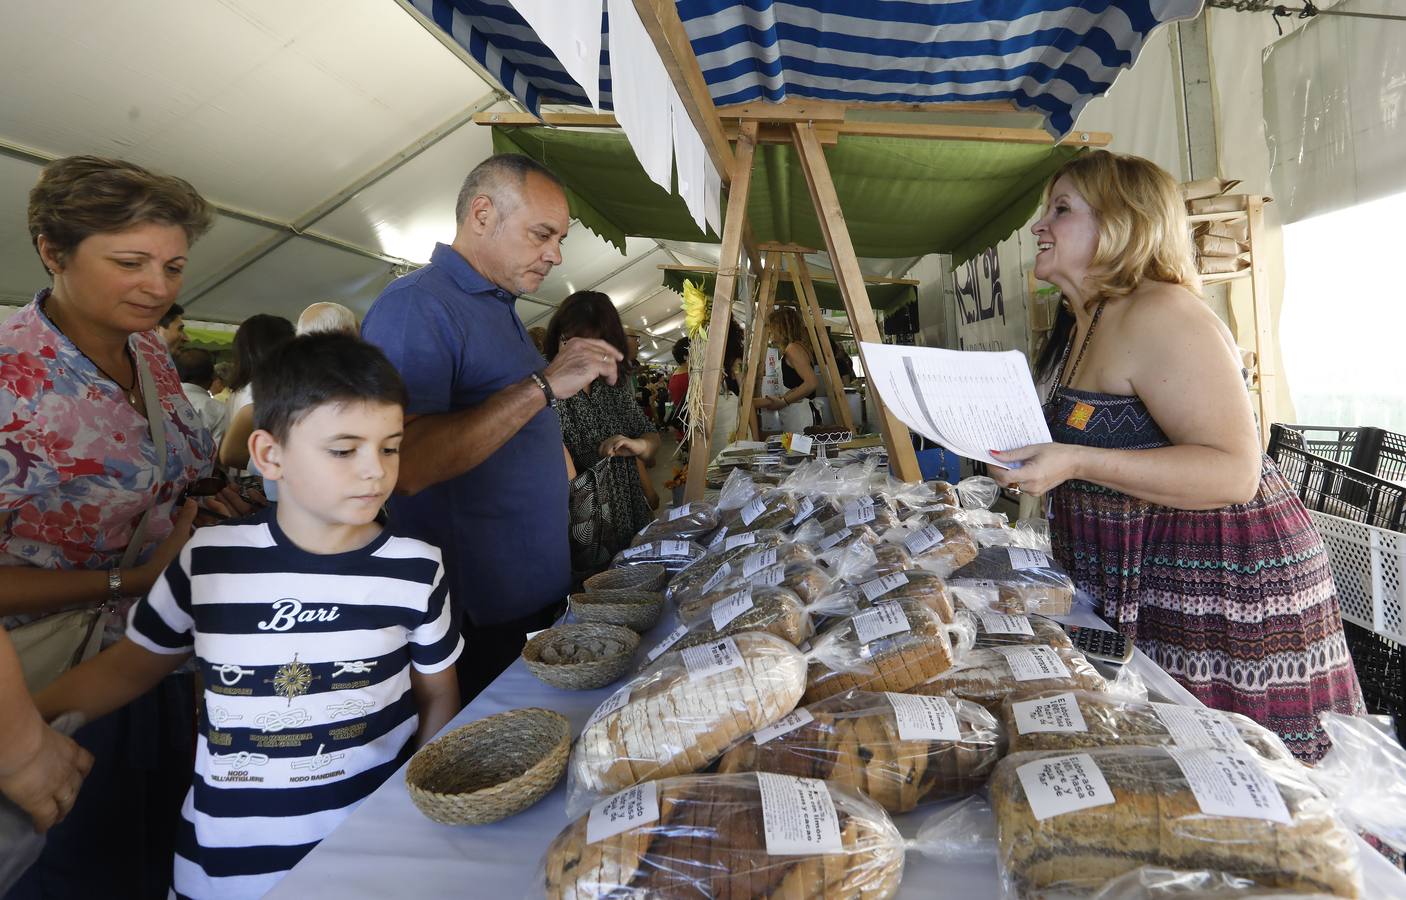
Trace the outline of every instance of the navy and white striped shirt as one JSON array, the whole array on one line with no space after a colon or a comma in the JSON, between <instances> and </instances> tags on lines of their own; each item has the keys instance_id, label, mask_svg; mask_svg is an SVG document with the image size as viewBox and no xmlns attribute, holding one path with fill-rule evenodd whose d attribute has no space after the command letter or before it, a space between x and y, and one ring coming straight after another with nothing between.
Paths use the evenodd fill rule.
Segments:
<instances>
[{"instance_id":1,"label":"navy and white striped shirt","mask_svg":"<svg viewBox=\"0 0 1406 900\"><path fill-rule=\"evenodd\" d=\"M440 550L386 529L364 548L340 554L317 555L299 549L279 529L272 509L240 522L199 529L151 591L131 612L127 637L156 653L194 652L204 678L204 701L192 788L183 804L174 875L175 892L190 897L259 897L403 763L419 722L411 688L411 668L429 675L454 663L463 645L453 626Z\"/></svg>"}]
</instances>

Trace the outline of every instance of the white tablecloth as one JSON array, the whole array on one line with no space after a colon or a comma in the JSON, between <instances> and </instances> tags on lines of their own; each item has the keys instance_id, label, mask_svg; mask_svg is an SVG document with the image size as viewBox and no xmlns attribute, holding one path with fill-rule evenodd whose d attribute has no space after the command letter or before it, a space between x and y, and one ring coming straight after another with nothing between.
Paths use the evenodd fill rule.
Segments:
<instances>
[{"instance_id":1,"label":"white tablecloth","mask_svg":"<svg viewBox=\"0 0 1406 900\"><path fill-rule=\"evenodd\" d=\"M405 789L403 769L376 791L335 831L290 872L268 896L274 898L374 898L404 896L423 898L522 898L530 895L547 845L569 822L565 812L565 780L534 807L494 825L449 827L432 822L417 811ZM447 725L446 730L505 710L535 706L553 709L566 716L576 734L596 707L613 693L618 685L587 692L560 691L535 680L520 659ZM909 853L899 898L951 897L966 900L993 900L1000 895L993 862L940 862ZM1368 897L1406 897L1406 878L1363 842L1359 841ZM1176 703L1201 704L1139 650L1130 666L1142 675L1151 690ZM912 837L935 808L925 807L895 819L904 836ZM1075 624L1106 627L1084 602L1067 620ZM641 642L650 648L672 628L672 622L660 625Z\"/></svg>"}]
</instances>

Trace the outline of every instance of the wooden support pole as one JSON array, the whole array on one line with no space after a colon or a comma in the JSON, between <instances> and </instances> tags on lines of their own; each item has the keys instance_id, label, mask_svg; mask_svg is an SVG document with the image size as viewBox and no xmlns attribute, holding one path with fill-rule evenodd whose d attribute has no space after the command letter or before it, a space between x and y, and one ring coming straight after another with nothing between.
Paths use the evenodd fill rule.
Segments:
<instances>
[{"instance_id":1,"label":"wooden support pole","mask_svg":"<svg viewBox=\"0 0 1406 900\"><path fill-rule=\"evenodd\" d=\"M723 229L719 271L716 279L709 326L709 336L702 376L702 423L692 442L685 494L688 501L701 499L706 487L706 474L710 458L710 440L719 390L737 272L740 263L747 202L752 175L756 125L751 123L739 136L734 159Z\"/></svg>"},{"instance_id":2,"label":"wooden support pole","mask_svg":"<svg viewBox=\"0 0 1406 900\"><path fill-rule=\"evenodd\" d=\"M763 373L767 335L766 321L771 312L776 286L779 278L780 254L774 251L766 254L756 306L749 326L747 359L740 385L738 427L733 437L735 441L752 431L753 414L752 405L756 395L756 389ZM760 439L760 432L752 437Z\"/></svg>"},{"instance_id":3,"label":"wooden support pole","mask_svg":"<svg viewBox=\"0 0 1406 900\"><path fill-rule=\"evenodd\" d=\"M1256 362L1259 377L1258 388L1259 425L1262 446L1267 447L1275 409L1278 379L1271 353L1274 345L1272 322L1268 299L1268 283L1264 260L1263 239L1263 212L1266 198L1252 194L1247 199L1246 207L1251 251L1251 280Z\"/></svg>"},{"instance_id":4,"label":"wooden support pole","mask_svg":"<svg viewBox=\"0 0 1406 900\"><path fill-rule=\"evenodd\" d=\"M860 357L867 373L870 367L864 359L863 342L881 343L882 338L864 285L864 281L823 151L811 125L796 122L793 126L795 146L826 242L826 248L834 266L854 334L859 344ZM921 474L908 430L882 403L875 389L869 395L877 414L888 450L891 467L901 480L911 482L921 481Z\"/></svg>"},{"instance_id":5,"label":"wooden support pole","mask_svg":"<svg viewBox=\"0 0 1406 900\"><path fill-rule=\"evenodd\" d=\"M799 301L809 309L816 325L820 356L816 357L822 363L827 376L834 420L853 434L855 429L834 353L830 342L809 270L802 254L797 253L793 257L792 279Z\"/></svg>"}]
</instances>

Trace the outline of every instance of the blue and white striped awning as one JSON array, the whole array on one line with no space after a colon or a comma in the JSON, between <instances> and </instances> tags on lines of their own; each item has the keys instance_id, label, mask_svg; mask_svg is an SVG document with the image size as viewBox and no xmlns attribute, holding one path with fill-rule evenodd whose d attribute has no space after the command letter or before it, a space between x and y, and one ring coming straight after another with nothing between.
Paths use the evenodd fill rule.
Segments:
<instances>
[{"instance_id":1,"label":"blue and white striped awning","mask_svg":"<svg viewBox=\"0 0 1406 900\"><path fill-rule=\"evenodd\" d=\"M1049 132L1059 137L1071 130L1083 105L1108 91L1120 71L1133 65L1149 34L1160 24L1196 16L1201 0L867 0L678 0L677 8L717 105L795 97L853 102L926 103L1011 100L1017 107L1042 113ZM542 103L587 104L586 95L507 0L413 0L415 6L451 35L534 114ZM601 41L601 108L611 108L607 41Z\"/></svg>"}]
</instances>

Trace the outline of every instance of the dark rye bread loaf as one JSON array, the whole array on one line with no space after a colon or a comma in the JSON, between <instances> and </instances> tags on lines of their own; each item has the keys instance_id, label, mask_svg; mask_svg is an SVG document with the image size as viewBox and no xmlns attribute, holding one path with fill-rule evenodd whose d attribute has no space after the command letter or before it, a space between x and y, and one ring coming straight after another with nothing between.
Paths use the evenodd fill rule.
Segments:
<instances>
[{"instance_id":1,"label":"dark rye bread loaf","mask_svg":"<svg viewBox=\"0 0 1406 900\"><path fill-rule=\"evenodd\" d=\"M827 786L836 810L843 852L821 855L770 855L767 851L762 803L755 773L674 777L657 782L659 819L588 844L586 815L562 831L550 844L545 859L545 896L550 900L598 900L602 898L708 898L712 900L826 900L830 898L885 900L896 895L902 873L904 840L885 812L870 801L843 788Z\"/></svg>"},{"instance_id":2,"label":"dark rye bread loaf","mask_svg":"<svg viewBox=\"0 0 1406 900\"><path fill-rule=\"evenodd\" d=\"M953 701L961 740L902 740L893 706L884 693L849 691L804 707L813 720L792 731L761 743L749 735L725 753L719 764L719 772L762 771L819 779L843 785L868 796L891 813L907 812L921 804L974 792L983 785L1002 754L1002 732L997 720L981 707L962 701Z\"/></svg>"},{"instance_id":3,"label":"dark rye bread loaf","mask_svg":"<svg viewBox=\"0 0 1406 900\"><path fill-rule=\"evenodd\" d=\"M810 618L803 605L792 592L783 588L753 588L751 592L752 607L727 623L720 630L715 627L709 608L691 620L685 620L689 625L688 633L672 646L670 650L680 650L746 631L762 631L778 636L794 645L799 645L811 636Z\"/></svg>"},{"instance_id":4,"label":"dark rye bread loaf","mask_svg":"<svg viewBox=\"0 0 1406 900\"><path fill-rule=\"evenodd\" d=\"M952 587L976 592L984 602L1001 612L1016 614L1064 615L1071 611L1074 594L1074 585L1070 577L1046 556L1047 565L1018 571L1012 564L1011 553L1015 548L995 546L982 549L974 560L952 573L948 581Z\"/></svg>"},{"instance_id":5,"label":"dark rye bread loaf","mask_svg":"<svg viewBox=\"0 0 1406 900\"><path fill-rule=\"evenodd\" d=\"M744 506L722 512L720 516L720 526L728 528L728 535L768 529L788 528L799 509L799 502L789 494L779 490L772 490L754 497Z\"/></svg>"},{"instance_id":6,"label":"dark rye bread loaf","mask_svg":"<svg viewBox=\"0 0 1406 900\"><path fill-rule=\"evenodd\" d=\"M779 532L774 530L730 535L717 545L709 548L695 561L685 569L677 573L669 582L665 592L668 599L676 601L680 596L698 595L724 565L737 569L742 558L758 550L779 547L786 543L785 537ZM730 577L734 573L730 571L726 577Z\"/></svg>"},{"instance_id":7,"label":"dark rye bread loaf","mask_svg":"<svg viewBox=\"0 0 1406 900\"><path fill-rule=\"evenodd\" d=\"M1060 889L1083 894L1130 870L1147 865L1194 871L1221 871L1248 878L1260 885L1298 892L1319 892L1350 898L1361 895L1352 835L1331 815L1329 805L1298 763L1258 762L1277 787L1292 820L1288 825L1259 819L1204 814L1181 768L1165 748L1120 747L1081 751L1092 757L1115 799L1113 803L1035 819L1017 771L1022 765L1060 754L1016 753L999 762L990 784L990 799L996 817L998 849L1002 867L1020 897Z\"/></svg>"},{"instance_id":8,"label":"dark rye bread loaf","mask_svg":"<svg viewBox=\"0 0 1406 900\"><path fill-rule=\"evenodd\" d=\"M714 603L726 598L750 585L759 588L781 588L791 591L803 602L808 603L822 595L829 586L831 579L817 564L807 561L786 563L779 562L756 572L750 577L733 573L708 592L679 593L675 596L680 618L688 623L707 614Z\"/></svg>"}]
</instances>

